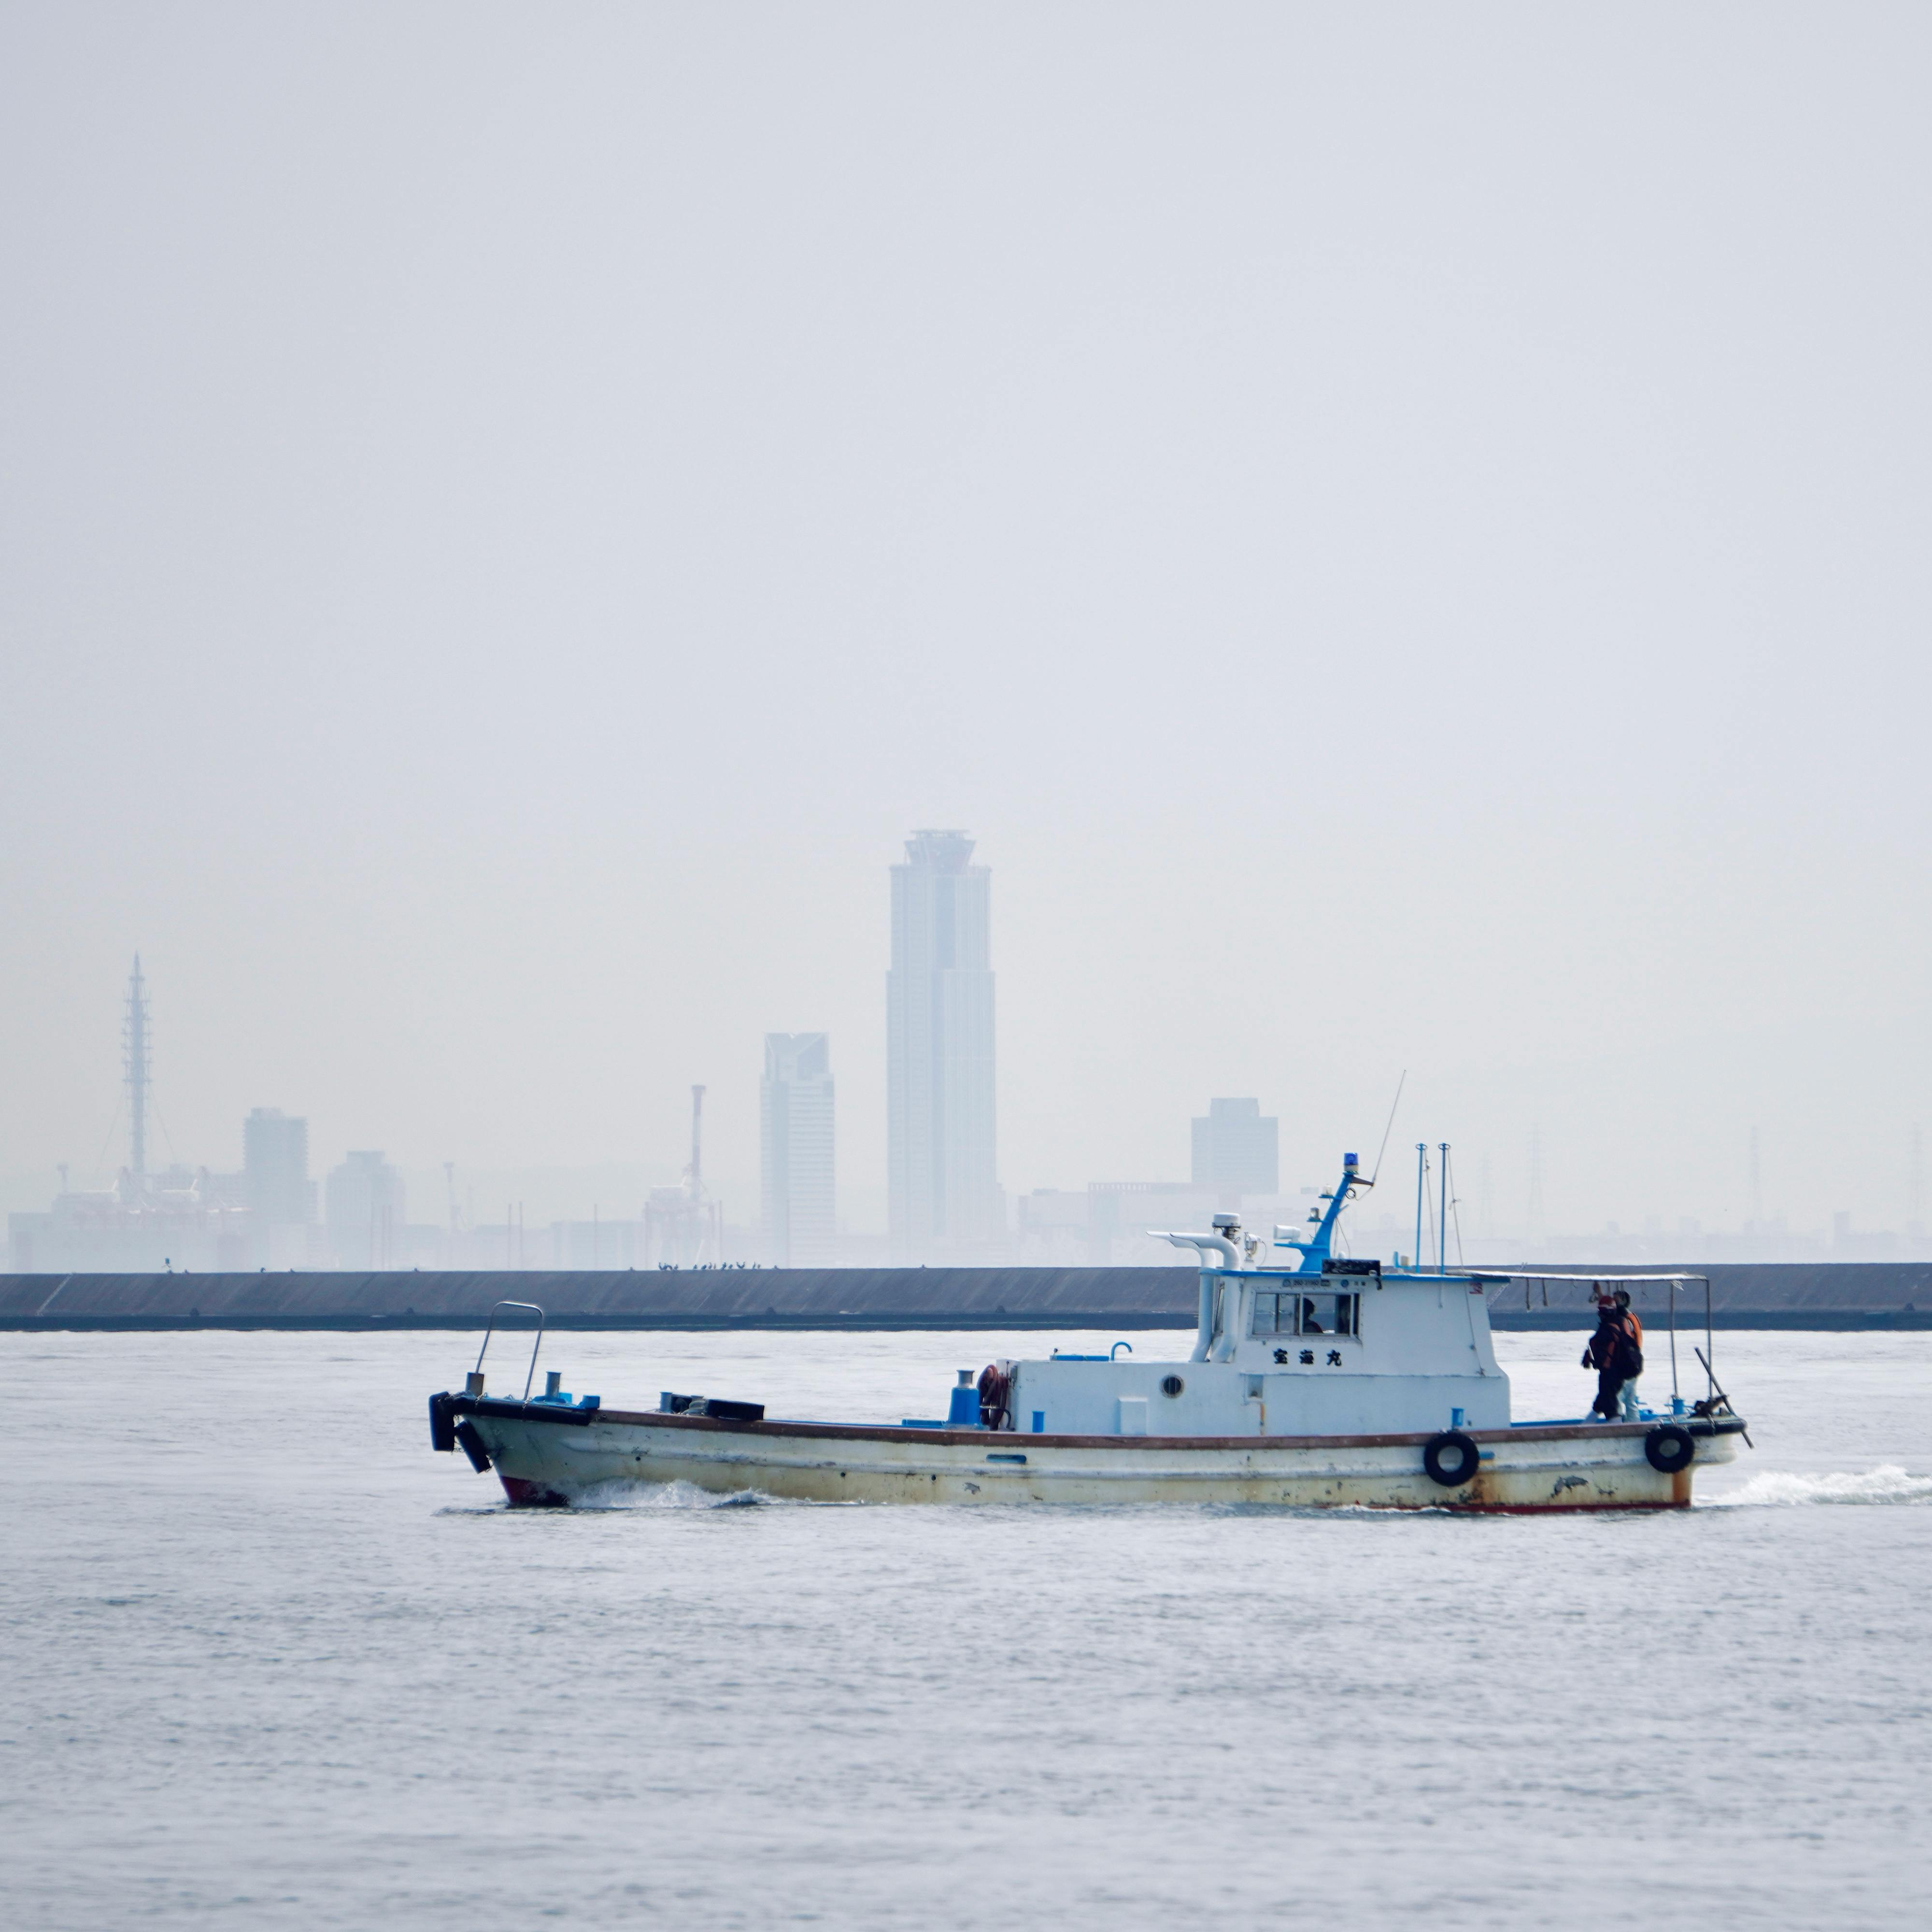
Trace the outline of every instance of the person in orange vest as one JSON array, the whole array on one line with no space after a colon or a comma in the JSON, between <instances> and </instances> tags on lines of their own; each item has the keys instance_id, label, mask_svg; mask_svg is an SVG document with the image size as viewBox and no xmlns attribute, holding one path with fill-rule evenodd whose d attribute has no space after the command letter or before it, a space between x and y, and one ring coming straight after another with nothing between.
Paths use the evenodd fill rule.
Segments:
<instances>
[{"instance_id":1,"label":"person in orange vest","mask_svg":"<svg viewBox=\"0 0 1932 1932\"><path fill-rule=\"evenodd\" d=\"M1598 1324L1584 1352L1582 1365L1598 1372L1598 1389L1589 1414L1606 1421L1618 1420L1624 1390L1630 1381L1642 1372L1641 1350L1634 1318L1628 1314L1628 1292L1619 1291L1616 1295L1600 1294L1597 1304ZM1627 1418L1634 1414L1634 1394L1624 1412Z\"/></svg>"},{"instance_id":2,"label":"person in orange vest","mask_svg":"<svg viewBox=\"0 0 1932 1932\"><path fill-rule=\"evenodd\" d=\"M1624 1352L1624 1366L1628 1371L1619 1390L1621 1420L1631 1423L1641 1418L1636 1384L1642 1372L1642 1330L1640 1320L1634 1313L1629 1292L1621 1288L1615 1292L1614 1303L1630 1345Z\"/></svg>"}]
</instances>

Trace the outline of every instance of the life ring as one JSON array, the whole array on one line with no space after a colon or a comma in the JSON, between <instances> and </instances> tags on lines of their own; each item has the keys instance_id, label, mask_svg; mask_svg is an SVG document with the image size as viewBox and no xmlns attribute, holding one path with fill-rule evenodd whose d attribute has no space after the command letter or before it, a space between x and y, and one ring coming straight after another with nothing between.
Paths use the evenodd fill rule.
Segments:
<instances>
[{"instance_id":1,"label":"life ring","mask_svg":"<svg viewBox=\"0 0 1932 1932\"><path fill-rule=\"evenodd\" d=\"M1645 1454L1650 1465L1660 1473L1676 1474L1688 1467L1694 1458L1696 1444L1688 1431L1674 1424L1663 1424L1650 1430L1645 1439Z\"/></svg>"},{"instance_id":2,"label":"life ring","mask_svg":"<svg viewBox=\"0 0 1932 1932\"><path fill-rule=\"evenodd\" d=\"M1459 1487L1471 1480L1479 1470L1480 1457L1477 1445L1468 1435L1459 1430L1450 1430L1432 1437L1424 1448L1423 1459L1425 1472L1435 1483L1446 1487Z\"/></svg>"}]
</instances>

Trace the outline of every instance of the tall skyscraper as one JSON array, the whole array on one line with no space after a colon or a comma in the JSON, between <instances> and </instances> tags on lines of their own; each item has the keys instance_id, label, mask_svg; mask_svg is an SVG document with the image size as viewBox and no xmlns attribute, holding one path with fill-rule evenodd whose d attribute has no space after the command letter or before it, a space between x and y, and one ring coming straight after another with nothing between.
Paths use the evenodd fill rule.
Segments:
<instances>
[{"instance_id":1,"label":"tall skyscraper","mask_svg":"<svg viewBox=\"0 0 1932 1932\"><path fill-rule=\"evenodd\" d=\"M906 862L892 867L892 962L887 975L889 1198L892 1250L899 1262L987 1259L1004 1244L1004 1203L997 1179L994 1044L994 978L989 958L990 872L970 862L974 843L959 830L922 830L906 842Z\"/></svg>"},{"instance_id":2,"label":"tall skyscraper","mask_svg":"<svg viewBox=\"0 0 1932 1932\"><path fill-rule=\"evenodd\" d=\"M777 1266L830 1267L837 1262L834 1083L830 1069L826 1034L766 1035L764 1070L760 1087L761 1216L766 1257Z\"/></svg>"},{"instance_id":3,"label":"tall skyscraper","mask_svg":"<svg viewBox=\"0 0 1932 1932\"><path fill-rule=\"evenodd\" d=\"M1192 1180L1196 1186L1213 1189L1232 1206L1242 1195L1271 1196L1279 1192L1278 1118L1261 1116L1258 1100L1252 1098L1210 1099L1209 1115L1192 1120Z\"/></svg>"}]
</instances>

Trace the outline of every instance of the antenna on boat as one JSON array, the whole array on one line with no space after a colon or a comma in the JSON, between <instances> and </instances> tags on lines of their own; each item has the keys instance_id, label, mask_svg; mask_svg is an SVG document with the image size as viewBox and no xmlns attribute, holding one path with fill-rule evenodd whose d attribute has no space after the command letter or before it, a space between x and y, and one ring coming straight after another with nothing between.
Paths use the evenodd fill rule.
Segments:
<instances>
[{"instance_id":1,"label":"antenna on boat","mask_svg":"<svg viewBox=\"0 0 1932 1932\"><path fill-rule=\"evenodd\" d=\"M1368 1184L1372 1189L1379 1171L1406 1081L1406 1072L1405 1068L1399 1078L1398 1087L1385 1126L1374 1172Z\"/></svg>"},{"instance_id":2,"label":"antenna on boat","mask_svg":"<svg viewBox=\"0 0 1932 1932\"><path fill-rule=\"evenodd\" d=\"M1414 1252L1411 1265L1418 1270L1420 1270L1423 1240L1424 1186L1427 1162L1426 1143L1418 1143L1415 1147L1418 1156Z\"/></svg>"},{"instance_id":3,"label":"antenna on boat","mask_svg":"<svg viewBox=\"0 0 1932 1932\"><path fill-rule=\"evenodd\" d=\"M1438 1273L1446 1273L1446 1244L1450 1189L1450 1143L1439 1144L1442 1161L1441 1190L1441 1214L1438 1246Z\"/></svg>"}]
</instances>

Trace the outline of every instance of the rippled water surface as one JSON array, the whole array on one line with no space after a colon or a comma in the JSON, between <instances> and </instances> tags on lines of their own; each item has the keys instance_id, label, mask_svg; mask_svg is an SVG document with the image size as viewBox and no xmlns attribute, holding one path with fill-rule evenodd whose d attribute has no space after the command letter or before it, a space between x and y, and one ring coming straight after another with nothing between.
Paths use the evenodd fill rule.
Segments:
<instances>
[{"instance_id":1,"label":"rippled water surface","mask_svg":"<svg viewBox=\"0 0 1932 1932\"><path fill-rule=\"evenodd\" d=\"M1896 1927L1921 1922L1932 1780L1931 1338L1723 1334L1718 1365L1757 1440L1684 1514L1532 1520L1312 1514L1218 1508L959 1510L734 1504L658 1491L590 1512L508 1514L494 1480L428 1450L423 1398L469 1366L460 1335L3 1336L6 1472L0 1874L10 1927L492 1928L593 1912L617 1922L853 1926L1634 1925L1666 1914L1756 1927ZM934 1412L954 1368L1108 1336L627 1335L554 1337L567 1387L646 1406L664 1386L765 1400L776 1412L876 1419ZM1499 1336L1519 1414L1576 1414L1588 1400L1578 1336ZM1172 1335L1132 1336L1143 1357L1174 1352Z\"/></svg>"}]
</instances>

